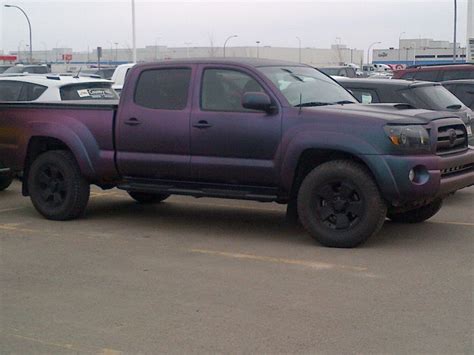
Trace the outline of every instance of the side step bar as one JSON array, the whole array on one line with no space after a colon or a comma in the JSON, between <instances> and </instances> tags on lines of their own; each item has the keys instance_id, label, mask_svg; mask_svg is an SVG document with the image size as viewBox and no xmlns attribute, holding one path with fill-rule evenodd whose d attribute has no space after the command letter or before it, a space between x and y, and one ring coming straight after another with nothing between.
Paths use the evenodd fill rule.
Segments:
<instances>
[{"instance_id":1,"label":"side step bar","mask_svg":"<svg viewBox=\"0 0 474 355\"><path fill-rule=\"evenodd\" d=\"M128 191L182 195L198 197L210 197L236 199L251 200L265 202L272 202L278 199L276 188L272 188L248 186L238 186L222 184L210 184L189 182L173 181L146 181L130 180L116 186L120 189Z\"/></svg>"}]
</instances>

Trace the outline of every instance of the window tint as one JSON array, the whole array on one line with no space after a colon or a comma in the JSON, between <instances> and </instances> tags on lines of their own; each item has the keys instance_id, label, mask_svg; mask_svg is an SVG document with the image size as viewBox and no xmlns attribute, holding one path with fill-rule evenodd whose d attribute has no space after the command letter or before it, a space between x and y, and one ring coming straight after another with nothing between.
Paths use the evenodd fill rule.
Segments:
<instances>
[{"instance_id":1,"label":"window tint","mask_svg":"<svg viewBox=\"0 0 474 355\"><path fill-rule=\"evenodd\" d=\"M46 91L47 87L40 85L29 83L23 83L23 86L20 94L19 101L33 101L37 99Z\"/></svg>"},{"instance_id":2,"label":"window tint","mask_svg":"<svg viewBox=\"0 0 474 355\"><path fill-rule=\"evenodd\" d=\"M368 89L350 88L349 88L351 92L352 92L359 102L366 104L375 103L379 103L380 101L377 94L375 90Z\"/></svg>"},{"instance_id":3,"label":"window tint","mask_svg":"<svg viewBox=\"0 0 474 355\"><path fill-rule=\"evenodd\" d=\"M5 81L0 81L0 101L18 101L19 99L23 84L22 82L3 80Z\"/></svg>"},{"instance_id":4,"label":"window tint","mask_svg":"<svg viewBox=\"0 0 474 355\"><path fill-rule=\"evenodd\" d=\"M445 70L442 75L442 80L448 81L446 80L470 79L474 79L474 70Z\"/></svg>"},{"instance_id":5,"label":"window tint","mask_svg":"<svg viewBox=\"0 0 474 355\"><path fill-rule=\"evenodd\" d=\"M135 96L135 103L146 108L156 109L181 110L185 108L187 104L191 73L191 69L187 68L173 68L171 69L162 69L148 70L141 73L136 87Z\"/></svg>"},{"instance_id":6,"label":"window tint","mask_svg":"<svg viewBox=\"0 0 474 355\"><path fill-rule=\"evenodd\" d=\"M238 71L223 69L207 69L204 73L202 86L201 101L201 106L203 110L220 111L235 111L246 112L253 111L244 108L241 103L242 95L247 92L263 92L264 90L257 81L248 75Z\"/></svg>"},{"instance_id":7,"label":"window tint","mask_svg":"<svg viewBox=\"0 0 474 355\"><path fill-rule=\"evenodd\" d=\"M93 82L89 83L68 85L61 87L60 92L61 100L65 101L74 100L113 100L118 99L118 95L116 93L111 87L111 83L96 83Z\"/></svg>"},{"instance_id":8,"label":"window tint","mask_svg":"<svg viewBox=\"0 0 474 355\"><path fill-rule=\"evenodd\" d=\"M416 72L414 78L416 79L414 80L429 81L437 81L438 73L440 72L432 70L431 70L429 71L420 71Z\"/></svg>"}]
</instances>

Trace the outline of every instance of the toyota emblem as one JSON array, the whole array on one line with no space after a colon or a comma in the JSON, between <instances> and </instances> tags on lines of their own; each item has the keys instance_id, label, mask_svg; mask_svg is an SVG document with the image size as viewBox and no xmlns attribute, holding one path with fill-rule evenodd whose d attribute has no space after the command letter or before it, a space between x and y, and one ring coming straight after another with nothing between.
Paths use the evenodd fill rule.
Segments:
<instances>
[{"instance_id":1,"label":"toyota emblem","mask_svg":"<svg viewBox=\"0 0 474 355\"><path fill-rule=\"evenodd\" d=\"M449 129L447 133L449 138L450 147L453 147L455 144L457 136L456 131L453 129Z\"/></svg>"}]
</instances>

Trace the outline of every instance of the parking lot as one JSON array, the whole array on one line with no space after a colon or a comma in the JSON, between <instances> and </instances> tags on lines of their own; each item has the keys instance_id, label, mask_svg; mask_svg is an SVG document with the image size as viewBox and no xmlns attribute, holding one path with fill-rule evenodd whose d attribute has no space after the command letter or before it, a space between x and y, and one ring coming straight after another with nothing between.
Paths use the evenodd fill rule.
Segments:
<instances>
[{"instance_id":1,"label":"parking lot","mask_svg":"<svg viewBox=\"0 0 474 355\"><path fill-rule=\"evenodd\" d=\"M42 219L33 208L29 200L20 196L20 183L0 194L1 280L1 335L2 353L92 353L99 354L171 352L248 353L328 352L333 353L435 353L472 353L473 311L474 222L472 206L474 188L465 189L448 199L440 213L422 225L401 225L387 222L378 236L358 249L330 249L319 246L300 228L286 225L284 206L237 201L173 197L158 206L139 206L123 192L93 190L86 218L70 222L53 222Z\"/></svg>"}]
</instances>

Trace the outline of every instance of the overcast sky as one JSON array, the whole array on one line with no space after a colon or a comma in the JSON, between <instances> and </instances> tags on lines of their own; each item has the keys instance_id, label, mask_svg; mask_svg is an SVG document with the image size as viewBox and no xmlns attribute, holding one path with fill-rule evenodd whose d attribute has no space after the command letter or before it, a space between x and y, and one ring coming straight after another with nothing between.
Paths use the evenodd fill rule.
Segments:
<instances>
[{"instance_id":1,"label":"overcast sky","mask_svg":"<svg viewBox=\"0 0 474 355\"><path fill-rule=\"evenodd\" d=\"M298 47L296 36L301 38L303 47L327 48L338 40L352 48L366 49L374 41L383 42L378 48L397 47L400 33L405 32L401 38L429 38L453 41L453 0L426 0L410 1L406 0L350 1L288 1L284 2L266 1L218 1L214 2L196 1L148 1L136 0L137 46L153 45L156 41L159 45L182 46L189 42L193 46L209 46L212 38L215 46L221 46L227 36L235 34L239 35L228 44L232 46L255 45L255 41L260 41L261 45ZM47 1L43 0L10 0L1 2L19 5L28 13L33 27L33 48L71 47L75 50L84 50L98 46L109 48L112 43L118 42L120 47L131 47L131 1L88 1L66 0ZM0 11L0 49L16 51L19 45L24 49L28 41L28 32L25 17L17 10L1 6ZM458 40L464 47L466 40L467 0L458 0Z\"/></svg>"}]
</instances>

